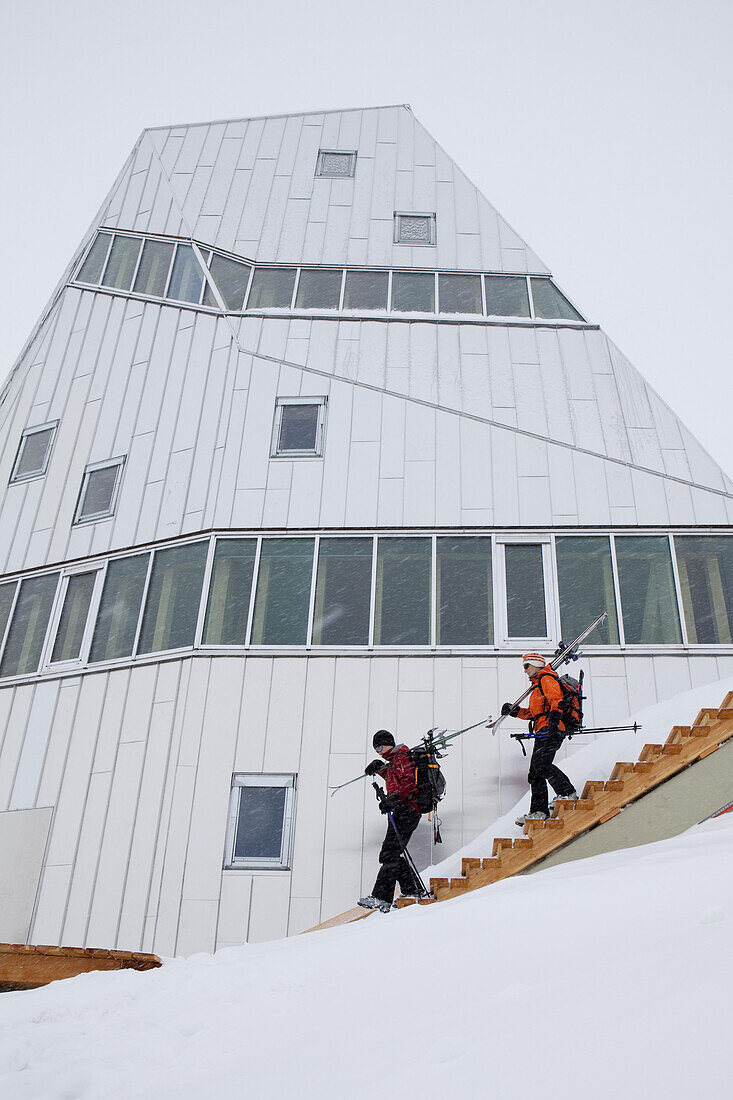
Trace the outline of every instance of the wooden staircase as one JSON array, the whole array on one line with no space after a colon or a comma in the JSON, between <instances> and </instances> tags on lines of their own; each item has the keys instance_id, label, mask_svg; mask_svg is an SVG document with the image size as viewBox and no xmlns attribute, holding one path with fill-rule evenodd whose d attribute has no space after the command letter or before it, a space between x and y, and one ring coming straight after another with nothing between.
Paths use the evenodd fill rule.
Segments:
<instances>
[{"instance_id":1,"label":"wooden staircase","mask_svg":"<svg viewBox=\"0 0 733 1100\"><path fill-rule=\"evenodd\" d=\"M463 858L461 878L431 878L432 898L417 902L423 905L443 901L521 873L587 831L611 819L627 806L687 767L711 754L733 736L733 692L729 692L718 709L701 709L692 726L674 726L664 744L645 744L636 763L621 762L615 765L608 780L588 780L578 802L563 799L557 803L552 817L545 821L528 821L523 828L524 836L516 839L498 838L494 840L491 857L485 858ZM397 899L397 906L401 908L416 903L410 899Z\"/></svg>"}]
</instances>

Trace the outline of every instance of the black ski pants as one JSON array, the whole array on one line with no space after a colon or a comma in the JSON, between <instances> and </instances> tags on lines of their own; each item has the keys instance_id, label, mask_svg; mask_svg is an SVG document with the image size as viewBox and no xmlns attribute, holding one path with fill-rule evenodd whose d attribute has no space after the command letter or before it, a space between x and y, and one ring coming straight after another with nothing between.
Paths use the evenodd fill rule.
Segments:
<instances>
[{"instance_id":1,"label":"black ski pants","mask_svg":"<svg viewBox=\"0 0 733 1100\"><path fill-rule=\"evenodd\" d=\"M403 852L420 821L421 813L404 804L390 813L396 827L388 818L386 835L379 856L380 868L372 892L373 896L385 902L392 902L398 881L403 895L413 895L419 892L419 887L405 857Z\"/></svg>"},{"instance_id":2,"label":"black ski pants","mask_svg":"<svg viewBox=\"0 0 733 1100\"><path fill-rule=\"evenodd\" d=\"M548 791L547 784L549 782L557 796L570 795L575 789L566 774L553 764L553 760L563 741L564 735L560 733L552 733L535 738L528 776L531 792L530 812L540 812L549 813Z\"/></svg>"}]
</instances>

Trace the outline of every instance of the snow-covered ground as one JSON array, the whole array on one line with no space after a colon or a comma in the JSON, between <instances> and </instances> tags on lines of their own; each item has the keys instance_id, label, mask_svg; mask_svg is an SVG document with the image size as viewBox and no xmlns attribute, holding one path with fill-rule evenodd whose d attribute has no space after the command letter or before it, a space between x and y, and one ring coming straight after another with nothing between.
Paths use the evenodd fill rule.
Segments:
<instances>
[{"instance_id":1,"label":"snow-covered ground","mask_svg":"<svg viewBox=\"0 0 733 1100\"><path fill-rule=\"evenodd\" d=\"M730 1095L730 989L733 984L733 815L727 815L671 840L568 864L523 878L511 879L440 905L395 911L335 930L166 962L161 971L88 974L34 991L0 995L0 1095L5 1100L205 1100L370 1097L392 1094L513 1100L587 1093L596 1100L669 1100ZM661 740L672 724L693 718L700 705L718 705L728 688L728 682L679 698L670 715L645 715L644 740ZM644 742L636 737L637 753L611 752L601 740L575 754L569 770L578 783L604 766L607 756L634 759Z\"/></svg>"}]
</instances>

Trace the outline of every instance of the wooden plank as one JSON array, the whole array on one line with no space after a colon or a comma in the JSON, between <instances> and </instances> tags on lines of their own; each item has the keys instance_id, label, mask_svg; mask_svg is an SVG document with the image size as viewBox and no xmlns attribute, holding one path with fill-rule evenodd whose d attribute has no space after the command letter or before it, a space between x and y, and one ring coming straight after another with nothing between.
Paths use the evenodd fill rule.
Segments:
<instances>
[{"instance_id":1,"label":"wooden plank","mask_svg":"<svg viewBox=\"0 0 733 1100\"><path fill-rule=\"evenodd\" d=\"M377 910L365 909L359 906L355 906L347 911L306 930L306 932L311 932L340 926L361 920L373 914Z\"/></svg>"}]
</instances>

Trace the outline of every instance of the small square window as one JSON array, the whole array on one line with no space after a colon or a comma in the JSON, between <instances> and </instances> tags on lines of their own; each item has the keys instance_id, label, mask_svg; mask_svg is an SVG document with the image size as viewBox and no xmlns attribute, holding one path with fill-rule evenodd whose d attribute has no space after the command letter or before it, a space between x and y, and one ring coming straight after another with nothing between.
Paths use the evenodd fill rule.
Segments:
<instances>
[{"instance_id":1,"label":"small square window","mask_svg":"<svg viewBox=\"0 0 733 1100\"><path fill-rule=\"evenodd\" d=\"M26 429L22 435L10 481L15 482L40 477L45 474L58 422L58 421Z\"/></svg>"},{"instance_id":2,"label":"small square window","mask_svg":"<svg viewBox=\"0 0 733 1100\"><path fill-rule=\"evenodd\" d=\"M124 456L110 461L95 464L86 468L77 505L74 523L93 521L113 515L118 494L124 462Z\"/></svg>"},{"instance_id":3,"label":"small square window","mask_svg":"<svg viewBox=\"0 0 733 1100\"><path fill-rule=\"evenodd\" d=\"M320 150L317 163L316 175L320 177L349 178L354 176L357 152L350 152L327 150Z\"/></svg>"},{"instance_id":4,"label":"small square window","mask_svg":"<svg viewBox=\"0 0 733 1100\"><path fill-rule=\"evenodd\" d=\"M271 456L322 456L323 449L326 397L306 400L298 398L282 398L277 400Z\"/></svg>"},{"instance_id":5,"label":"small square window","mask_svg":"<svg viewBox=\"0 0 733 1100\"><path fill-rule=\"evenodd\" d=\"M229 868L266 869L290 869L294 814L295 775L280 775L234 774L230 799L225 866Z\"/></svg>"},{"instance_id":6,"label":"small square window","mask_svg":"<svg viewBox=\"0 0 733 1100\"><path fill-rule=\"evenodd\" d=\"M403 213L395 212L394 219L395 224L394 243L422 246L434 246L436 242L436 217L434 213Z\"/></svg>"}]
</instances>

